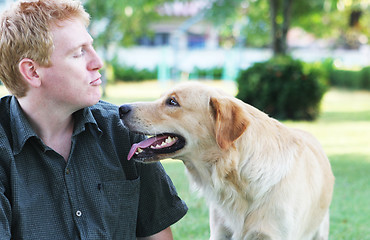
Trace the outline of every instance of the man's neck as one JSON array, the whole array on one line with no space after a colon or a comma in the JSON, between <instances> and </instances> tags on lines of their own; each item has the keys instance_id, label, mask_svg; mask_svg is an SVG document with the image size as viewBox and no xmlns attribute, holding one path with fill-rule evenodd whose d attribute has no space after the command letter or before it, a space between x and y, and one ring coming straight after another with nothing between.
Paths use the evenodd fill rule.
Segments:
<instances>
[{"instance_id":1,"label":"man's neck","mask_svg":"<svg viewBox=\"0 0 370 240\"><path fill-rule=\"evenodd\" d=\"M73 112L64 110L59 108L59 109L45 101L40 102L36 101L32 101L26 97L18 99L20 105L22 109L25 113L32 127L36 133L42 140L45 144L61 155L67 161L70 153L71 145L71 139L73 131L74 125L73 117L72 116Z\"/></svg>"}]
</instances>

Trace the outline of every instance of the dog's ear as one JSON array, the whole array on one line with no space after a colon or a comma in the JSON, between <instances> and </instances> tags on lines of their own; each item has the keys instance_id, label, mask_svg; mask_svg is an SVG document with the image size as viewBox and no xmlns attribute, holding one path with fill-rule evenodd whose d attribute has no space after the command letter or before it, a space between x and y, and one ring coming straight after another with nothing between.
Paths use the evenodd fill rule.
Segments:
<instances>
[{"instance_id":1,"label":"dog's ear","mask_svg":"<svg viewBox=\"0 0 370 240\"><path fill-rule=\"evenodd\" d=\"M244 115L242 108L233 100L228 97L211 97L210 101L210 105L212 110L215 121L215 134L217 143L221 149L227 150L245 131L249 124L248 119Z\"/></svg>"}]
</instances>

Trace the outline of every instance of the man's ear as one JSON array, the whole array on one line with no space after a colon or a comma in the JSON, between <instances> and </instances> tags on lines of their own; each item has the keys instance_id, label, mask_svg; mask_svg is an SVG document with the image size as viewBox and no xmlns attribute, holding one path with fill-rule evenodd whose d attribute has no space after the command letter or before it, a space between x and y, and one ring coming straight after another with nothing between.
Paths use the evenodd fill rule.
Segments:
<instances>
[{"instance_id":1,"label":"man's ear","mask_svg":"<svg viewBox=\"0 0 370 240\"><path fill-rule=\"evenodd\" d=\"M225 150L231 147L234 142L242 135L247 128L249 124L249 120L244 116L242 108L238 104L228 97L216 97L218 98L211 97L210 102L211 108L212 108L215 121L215 134L217 143L221 149Z\"/></svg>"},{"instance_id":2,"label":"man's ear","mask_svg":"<svg viewBox=\"0 0 370 240\"><path fill-rule=\"evenodd\" d=\"M18 66L21 74L26 82L33 87L39 87L41 84L41 80L37 72L37 69L39 65L34 61L33 60L28 58L25 58L21 60Z\"/></svg>"}]
</instances>

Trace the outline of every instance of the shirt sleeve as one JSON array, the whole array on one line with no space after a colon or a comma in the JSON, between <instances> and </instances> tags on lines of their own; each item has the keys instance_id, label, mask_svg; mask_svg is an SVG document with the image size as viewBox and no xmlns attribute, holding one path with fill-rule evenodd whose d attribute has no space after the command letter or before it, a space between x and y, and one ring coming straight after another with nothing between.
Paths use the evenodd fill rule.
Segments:
<instances>
[{"instance_id":1,"label":"shirt sleeve","mask_svg":"<svg viewBox=\"0 0 370 240\"><path fill-rule=\"evenodd\" d=\"M147 164L143 163L137 163L140 177L140 195L137 225L137 237L146 237L162 231L182 218L186 213L188 209L185 203L180 199L172 182L160 162L152 163Z\"/></svg>"}]
</instances>

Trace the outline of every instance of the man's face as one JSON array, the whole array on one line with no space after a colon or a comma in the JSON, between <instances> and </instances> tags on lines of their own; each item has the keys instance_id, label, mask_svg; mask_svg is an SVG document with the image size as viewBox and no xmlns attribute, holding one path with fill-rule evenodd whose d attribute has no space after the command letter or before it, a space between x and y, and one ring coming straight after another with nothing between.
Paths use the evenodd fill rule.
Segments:
<instances>
[{"instance_id":1,"label":"man's face","mask_svg":"<svg viewBox=\"0 0 370 240\"><path fill-rule=\"evenodd\" d=\"M52 66L48 67L42 67L37 70L42 82L43 92L45 100L53 102L57 106L69 108L73 111L97 103L101 96L100 86L101 82L100 75L98 71L104 65L96 53L92 45L93 40L86 30L82 22L76 19L62 22L52 28L54 48L51 58Z\"/></svg>"}]
</instances>

